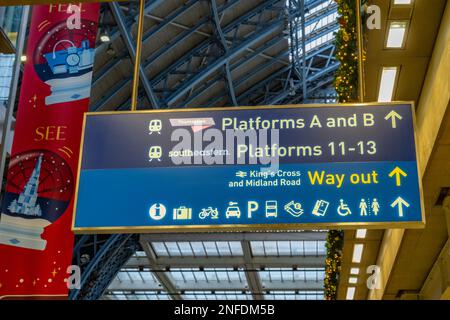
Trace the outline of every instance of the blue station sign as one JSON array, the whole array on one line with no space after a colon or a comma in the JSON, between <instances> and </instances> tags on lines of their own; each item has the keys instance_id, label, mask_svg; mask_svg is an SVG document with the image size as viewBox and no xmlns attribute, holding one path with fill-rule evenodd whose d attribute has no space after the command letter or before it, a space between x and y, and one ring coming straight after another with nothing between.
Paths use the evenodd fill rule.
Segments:
<instances>
[{"instance_id":1,"label":"blue station sign","mask_svg":"<svg viewBox=\"0 0 450 320\"><path fill-rule=\"evenodd\" d=\"M76 233L107 232L221 231L336 228L417 228L425 226L420 180L418 173L413 104L407 103L386 104L330 105L306 105L201 109L186 109L128 112L88 113L85 117L73 226Z\"/></svg>"}]
</instances>

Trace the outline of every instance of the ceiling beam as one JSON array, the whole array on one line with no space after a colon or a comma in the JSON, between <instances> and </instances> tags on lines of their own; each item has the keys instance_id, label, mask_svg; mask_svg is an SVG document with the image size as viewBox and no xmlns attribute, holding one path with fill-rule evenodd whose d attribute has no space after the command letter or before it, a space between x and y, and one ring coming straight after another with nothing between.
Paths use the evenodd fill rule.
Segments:
<instances>
[{"instance_id":1,"label":"ceiling beam","mask_svg":"<svg viewBox=\"0 0 450 320\"><path fill-rule=\"evenodd\" d=\"M249 20L258 15L262 14L268 10L273 9L274 5L280 0L266 0L259 4L255 7L250 10L239 16L227 25L222 29L225 34L235 31L244 23ZM164 79L173 71L185 64L190 60L197 54L201 56L200 53L205 51L207 48L213 44L213 39L207 39L197 46L187 52L168 68L155 77L154 78L154 84L158 83ZM218 9L220 14L226 7L239 2L239 0L233 0L223 5Z\"/></svg>"},{"instance_id":2,"label":"ceiling beam","mask_svg":"<svg viewBox=\"0 0 450 320\"><path fill-rule=\"evenodd\" d=\"M215 27L215 32L219 39L225 54L228 54L229 50L228 44L225 38L225 36L221 27L221 20L219 17L218 11L217 4L215 0L211 0L209 1L212 18L213 23ZM237 106L237 103L233 81L230 69L229 60L223 65L226 82L226 85L231 104L234 106Z\"/></svg>"},{"instance_id":3,"label":"ceiling beam","mask_svg":"<svg viewBox=\"0 0 450 320\"><path fill-rule=\"evenodd\" d=\"M230 71L236 70L246 64L252 61L259 56L265 51L284 40L283 37L274 37L259 47L255 49L245 55L239 60L230 65ZM196 90L193 93L188 99L183 102L188 105L194 100L201 95L209 90L214 84L218 82L220 76L216 76L216 77L204 83ZM259 65L256 69L261 70L275 62L286 65L290 65L286 61L281 59L290 52L286 51L278 54L274 56L270 56L270 60ZM221 99L224 95L222 94L209 103L209 105L214 105L214 102ZM235 88L239 87L242 82L243 84L242 77L235 82ZM250 71L252 72L247 73L244 77L248 77L249 75L254 74L255 70Z\"/></svg>"},{"instance_id":4,"label":"ceiling beam","mask_svg":"<svg viewBox=\"0 0 450 320\"><path fill-rule=\"evenodd\" d=\"M111 10L119 29L125 43L132 62L135 63L136 51L134 42L125 24L121 10L118 3L114 2L109 4ZM139 75L140 81L143 86L149 101L154 109L159 109L160 107L158 99L154 92L148 79L142 66L140 65L139 68ZM140 61L138 63L140 64Z\"/></svg>"},{"instance_id":5,"label":"ceiling beam","mask_svg":"<svg viewBox=\"0 0 450 320\"><path fill-rule=\"evenodd\" d=\"M336 63L332 64L318 72L307 78L305 84L309 83L314 81L329 74L332 74L338 68L339 64L337 61ZM275 97L270 100L269 100L268 104L270 105L278 103L284 99L290 94L288 90L283 90L282 92ZM299 88L303 85L296 85L298 86L294 86L294 90L300 89ZM308 97L303 97L306 98Z\"/></svg>"},{"instance_id":6,"label":"ceiling beam","mask_svg":"<svg viewBox=\"0 0 450 320\"><path fill-rule=\"evenodd\" d=\"M180 293L175 286L170 280L165 271L152 271L155 277L163 287L164 289L173 300L181 300ZM156 262L156 255L153 249L149 243L141 241L141 245L146 253L149 264L152 269L157 270L161 270Z\"/></svg>"},{"instance_id":7,"label":"ceiling beam","mask_svg":"<svg viewBox=\"0 0 450 320\"><path fill-rule=\"evenodd\" d=\"M185 81L172 93L166 98L167 105L172 105L193 86L197 85L198 83L202 81L220 67L235 57L248 47L261 40L277 29L282 25L283 21L282 19L279 19L269 25L256 34L252 35L243 42L235 47L230 49L226 54L210 64L204 68L199 72L192 77Z\"/></svg>"},{"instance_id":8,"label":"ceiling beam","mask_svg":"<svg viewBox=\"0 0 450 320\"><path fill-rule=\"evenodd\" d=\"M182 257L159 257L155 259L155 263L162 269L167 267L178 268L195 268L202 267L207 268L216 267L220 268L229 267L240 267L245 266L246 261L244 256L234 256L200 257L184 256ZM308 255L306 256L253 256L252 263L254 269L259 269L267 267L280 268L290 268L294 267L303 268L323 268L325 260L325 255ZM135 268L144 267L148 265L147 257L135 257L130 259L128 263L123 267L128 268Z\"/></svg>"},{"instance_id":9,"label":"ceiling beam","mask_svg":"<svg viewBox=\"0 0 450 320\"><path fill-rule=\"evenodd\" d=\"M261 291L256 291L252 292L254 300L263 300L263 291L287 291L323 291L323 283L320 281L307 280L309 281L298 281L268 282L264 288L259 287ZM247 291L250 289L245 287L245 283L236 281L202 281L186 281L180 282L178 290L185 291ZM140 281L130 281L132 280L118 281L116 278L110 285L107 290L107 292L116 291L131 291L135 292L142 291L155 291L163 289L153 282L138 280ZM255 275L257 276L257 272L246 272L246 274ZM251 285L248 281L248 286L251 287Z\"/></svg>"},{"instance_id":10,"label":"ceiling beam","mask_svg":"<svg viewBox=\"0 0 450 320\"><path fill-rule=\"evenodd\" d=\"M250 271L256 269L252 262L252 252L250 242L246 240L243 241L241 241L241 244L244 255L245 267L245 273L247 280L248 285L251 292L254 300L263 300L261 279L260 281L259 273Z\"/></svg>"},{"instance_id":11,"label":"ceiling beam","mask_svg":"<svg viewBox=\"0 0 450 320\"><path fill-rule=\"evenodd\" d=\"M240 241L244 240L253 241L292 241L325 240L328 232L312 231L296 231L286 232L247 232L237 233L233 232L213 233L181 233L147 234L141 234L140 237L141 241L149 242L168 241Z\"/></svg>"}]
</instances>

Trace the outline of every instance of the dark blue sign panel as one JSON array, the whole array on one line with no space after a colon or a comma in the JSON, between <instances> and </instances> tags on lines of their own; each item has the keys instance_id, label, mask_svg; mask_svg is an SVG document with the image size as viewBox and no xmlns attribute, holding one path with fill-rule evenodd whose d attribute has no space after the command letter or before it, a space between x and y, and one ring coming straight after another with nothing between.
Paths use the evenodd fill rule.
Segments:
<instances>
[{"instance_id":1,"label":"dark blue sign panel","mask_svg":"<svg viewBox=\"0 0 450 320\"><path fill-rule=\"evenodd\" d=\"M421 227L424 223L421 187L418 171L414 130L414 111L411 103L379 105L312 105L275 107L174 110L135 112L93 113L86 114L73 229L76 232L119 232L227 230L347 228L362 227Z\"/></svg>"}]
</instances>

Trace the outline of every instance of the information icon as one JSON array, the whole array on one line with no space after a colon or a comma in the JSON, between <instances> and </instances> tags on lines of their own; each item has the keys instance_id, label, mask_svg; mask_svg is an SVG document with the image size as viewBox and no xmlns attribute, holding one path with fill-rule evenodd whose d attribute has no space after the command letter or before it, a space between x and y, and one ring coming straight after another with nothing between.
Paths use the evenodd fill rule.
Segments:
<instances>
[{"instance_id":1,"label":"information icon","mask_svg":"<svg viewBox=\"0 0 450 320\"><path fill-rule=\"evenodd\" d=\"M149 210L149 216L154 220L159 220L163 219L166 214L166 208L163 204L157 203L156 203L152 205Z\"/></svg>"}]
</instances>

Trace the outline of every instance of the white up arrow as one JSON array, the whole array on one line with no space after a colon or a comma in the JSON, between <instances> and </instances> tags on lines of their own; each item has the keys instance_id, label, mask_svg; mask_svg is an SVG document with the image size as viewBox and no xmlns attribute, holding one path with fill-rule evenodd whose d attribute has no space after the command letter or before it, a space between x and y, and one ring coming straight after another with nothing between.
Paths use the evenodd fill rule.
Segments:
<instances>
[{"instance_id":1,"label":"white up arrow","mask_svg":"<svg viewBox=\"0 0 450 320\"><path fill-rule=\"evenodd\" d=\"M403 199L399 196L391 205L391 207L399 206L398 207L398 209L399 217L403 217L403 206L409 207L411 205L408 203Z\"/></svg>"},{"instance_id":2,"label":"white up arrow","mask_svg":"<svg viewBox=\"0 0 450 320\"><path fill-rule=\"evenodd\" d=\"M397 119L401 120L402 118L396 111L392 110L392 111L388 113L385 117L385 120L387 120L391 119L392 123L392 128L396 128L396 121Z\"/></svg>"}]
</instances>

